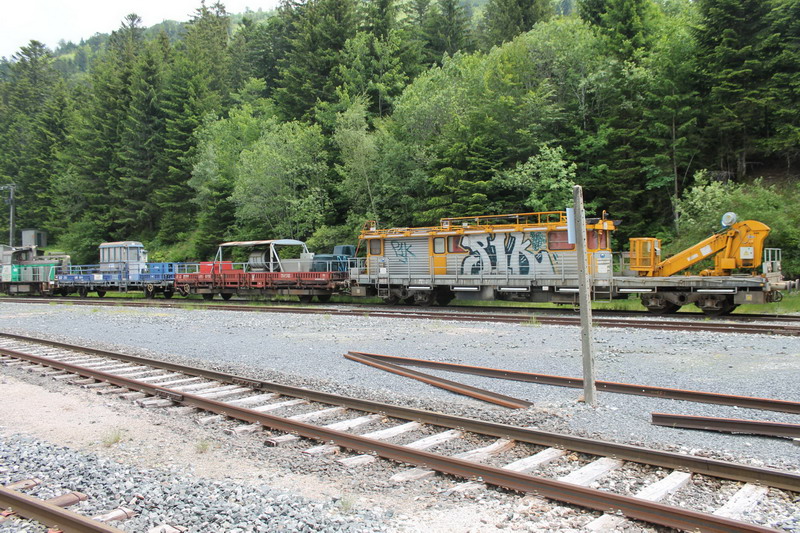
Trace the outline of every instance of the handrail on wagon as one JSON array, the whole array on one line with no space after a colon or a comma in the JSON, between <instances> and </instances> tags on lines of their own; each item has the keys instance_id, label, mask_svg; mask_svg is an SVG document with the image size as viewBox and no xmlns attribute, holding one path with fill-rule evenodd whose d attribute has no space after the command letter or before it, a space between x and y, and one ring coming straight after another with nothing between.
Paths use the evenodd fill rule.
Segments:
<instances>
[{"instance_id":1,"label":"handrail on wagon","mask_svg":"<svg viewBox=\"0 0 800 533\"><path fill-rule=\"evenodd\" d=\"M519 213L511 214L489 215L458 217L450 217L440 219L440 226L445 227L455 225L452 223L469 223L474 222L475 225L483 225L482 222L497 221L493 223L535 224L556 223L567 223L566 211L549 211L545 212Z\"/></svg>"}]
</instances>

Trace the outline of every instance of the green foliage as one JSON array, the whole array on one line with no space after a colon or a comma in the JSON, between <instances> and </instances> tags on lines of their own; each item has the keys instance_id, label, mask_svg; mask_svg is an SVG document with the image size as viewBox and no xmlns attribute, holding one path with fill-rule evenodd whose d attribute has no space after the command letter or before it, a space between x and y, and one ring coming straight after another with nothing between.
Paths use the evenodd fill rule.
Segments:
<instances>
[{"instance_id":1,"label":"green foliage","mask_svg":"<svg viewBox=\"0 0 800 533\"><path fill-rule=\"evenodd\" d=\"M158 208L150 199L155 185L159 181L158 168L159 157L164 149L165 121L160 99L163 91L163 56L159 47L151 43L138 59L131 76L131 98L127 115L123 120L118 151L119 161L119 176L109 194L114 199L113 212L117 238L124 240L129 235L151 236L155 234L158 220Z\"/></svg>"},{"instance_id":2,"label":"green foliage","mask_svg":"<svg viewBox=\"0 0 800 533\"><path fill-rule=\"evenodd\" d=\"M347 95L355 97L362 95L368 96L370 100L370 110L379 117L390 113L392 104L405 88L408 77L400 50L402 45L399 33L391 32L383 38L370 33L360 32L353 37L347 40L342 55L342 60L337 70L341 83L338 90Z\"/></svg>"},{"instance_id":3,"label":"green foliage","mask_svg":"<svg viewBox=\"0 0 800 533\"><path fill-rule=\"evenodd\" d=\"M679 214L677 238L667 248L668 253L675 253L707 237L711 234L721 229L720 218L725 212L732 211L737 213L739 220L753 219L767 224L772 229L766 245L783 249L783 270L794 275L800 273L800 214L796 208L800 199L800 188L792 186L784 190L779 189L775 186L765 185L762 180L758 179L751 183L736 184L710 180L707 172L700 172L695 178L695 185L677 202L676 207Z\"/></svg>"},{"instance_id":4,"label":"green foliage","mask_svg":"<svg viewBox=\"0 0 800 533\"><path fill-rule=\"evenodd\" d=\"M769 114L764 112L768 107L769 92L765 89L771 73L758 50L766 30L766 16L768 4L760 0L703 0L698 3L701 19L701 23L696 32L699 48L699 59L706 89L707 104L709 108L706 138L709 143L709 148L720 162L720 170L743 178L747 173L747 163L755 150L754 140L767 133Z\"/></svg>"},{"instance_id":5,"label":"green foliage","mask_svg":"<svg viewBox=\"0 0 800 533\"><path fill-rule=\"evenodd\" d=\"M278 87L275 91L274 96L282 113L290 119L310 118L314 107L319 102L332 102L336 100L336 70L342 62L341 50L345 47L346 41L355 35L357 27L355 0L309 0L292 21L292 30L291 47L279 65Z\"/></svg>"},{"instance_id":6,"label":"green foliage","mask_svg":"<svg viewBox=\"0 0 800 533\"><path fill-rule=\"evenodd\" d=\"M602 32L607 38L609 49L619 58L625 60L635 59L636 52L649 47L654 27L653 21L655 8L652 0L608 0L605 4L603 12L599 16L598 24Z\"/></svg>"},{"instance_id":7,"label":"green foliage","mask_svg":"<svg viewBox=\"0 0 800 533\"><path fill-rule=\"evenodd\" d=\"M531 30L535 23L549 19L553 11L552 3L548 0L489 0L485 8L483 16L483 35L484 47L488 49L496 45L513 40L517 35Z\"/></svg>"},{"instance_id":8,"label":"green foliage","mask_svg":"<svg viewBox=\"0 0 800 533\"><path fill-rule=\"evenodd\" d=\"M367 132L366 107L363 100L357 100L344 112L337 115L336 128L333 139L340 152L341 164L335 164L336 171L341 176L340 186L342 194L346 196L353 211L362 215L367 219L376 219L379 215L376 205L376 197L379 192L375 167L378 156L375 137Z\"/></svg>"},{"instance_id":9,"label":"green foliage","mask_svg":"<svg viewBox=\"0 0 800 533\"><path fill-rule=\"evenodd\" d=\"M310 250L319 253L330 253L334 246L344 244L353 244L358 242L358 236L364 219L359 219L351 223L333 226L321 226L310 236L306 242Z\"/></svg>"},{"instance_id":10,"label":"green foliage","mask_svg":"<svg viewBox=\"0 0 800 533\"><path fill-rule=\"evenodd\" d=\"M237 207L237 216L253 233L284 238L307 238L323 222L328 205L329 196L327 154L320 126L310 126L297 122L289 122L276 125L266 130L251 148L243 151L239 163L239 178L234 187L232 198Z\"/></svg>"},{"instance_id":11,"label":"green foliage","mask_svg":"<svg viewBox=\"0 0 800 533\"><path fill-rule=\"evenodd\" d=\"M73 264L97 264L99 260L98 245L105 241L104 234L104 228L98 226L96 222L87 219L69 223L57 243L57 247L69 252Z\"/></svg>"},{"instance_id":12,"label":"green foliage","mask_svg":"<svg viewBox=\"0 0 800 533\"><path fill-rule=\"evenodd\" d=\"M766 16L767 29L761 44L761 52L765 60L767 71L771 74L767 81L768 99L769 110L774 117L773 126L774 134L761 139L759 144L770 154L779 154L785 162L785 167L790 169L800 156L800 0L774 0L769 4L771 9Z\"/></svg>"},{"instance_id":13,"label":"green foliage","mask_svg":"<svg viewBox=\"0 0 800 533\"><path fill-rule=\"evenodd\" d=\"M237 177L240 154L251 147L260 137L263 130L276 126L275 111L272 102L252 96L263 91L263 82L251 79L234 99L242 101L241 105L232 109L227 119L213 119L209 116L196 133L198 144L191 177L187 184L194 189L194 201L198 210L198 230L193 235L194 257L207 257L211 255L219 242L233 238L237 223L235 215L236 207L231 198Z\"/></svg>"},{"instance_id":14,"label":"green foliage","mask_svg":"<svg viewBox=\"0 0 800 533\"><path fill-rule=\"evenodd\" d=\"M460 51L471 51L474 47L474 40L469 27L469 18L465 9L458 0L436 0L426 13L423 22L422 34L425 43L424 52L429 62L441 63L444 56L451 56Z\"/></svg>"},{"instance_id":15,"label":"green foliage","mask_svg":"<svg viewBox=\"0 0 800 533\"><path fill-rule=\"evenodd\" d=\"M2 93L0 109L0 138L3 148L0 158L0 183L16 183L16 227L46 227L48 220L49 208L52 203L51 190L51 172L58 165L52 156L59 151L64 142L66 114L70 111L64 85L58 83L58 75L53 66L52 53L40 42L32 41L12 57L13 61L8 68L8 81L0 86ZM64 105L65 109L58 109L58 104Z\"/></svg>"},{"instance_id":16,"label":"green foliage","mask_svg":"<svg viewBox=\"0 0 800 533\"><path fill-rule=\"evenodd\" d=\"M526 198L523 202L526 209L532 212L554 210L561 210L572 204L573 195L572 190L575 184L577 165L564 160L565 150L559 146L552 148L546 145L541 147L539 154L533 156L523 163L517 165L514 169L502 172L495 176L493 181L497 186L509 189L514 192L513 196L519 198ZM497 212L507 212L508 210L500 207ZM587 206L587 210L591 210L591 206Z\"/></svg>"},{"instance_id":17,"label":"green foliage","mask_svg":"<svg viewBox=\"0 0 800 533\"><path fill-rule=\"evenodd\" d=\"M231 17L221 3L202 3L190 21L143 28L135 13L126 17L117 31L75 43L61 43L54 54L35 40L0 66L0 183L16 182L18 224L46 229L81 261L96 261L96 245L106 239L144 240L156 259L208 258L221 240L272 237L305 237L320 251L351 240L366 219L378 219L382 225L426 225L448 216L563 208L573 182L583 185L588 205L624 221L617 236L678 234L681 243L712 231L721 212L733 209L773 226L772 240L785 248L786 265L796 265L795 215L787 209L797 200L795 165L800 154L800 0L580 0L574 17L572 0L499 0L463 2L459 0L284 0L274 13L260 12ZM779 189L744 182L755 171L785 184ZM708 168L704 178L692 189L694 173Z\"/></svg>"}]
</instances>

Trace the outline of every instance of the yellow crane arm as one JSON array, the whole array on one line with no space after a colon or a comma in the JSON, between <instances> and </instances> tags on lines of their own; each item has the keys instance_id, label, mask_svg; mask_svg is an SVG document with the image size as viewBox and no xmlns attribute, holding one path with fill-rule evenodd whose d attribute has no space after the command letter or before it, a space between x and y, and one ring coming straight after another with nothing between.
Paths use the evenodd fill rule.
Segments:
<instances>
[{"instance_id":1,"label":"yellow crane arm","mask_svg":"<svg viewBox=\"0 0 800 533\"><path fill-rule=\"evenodd\" d=\"M638 253L633 269L645 276L671 276L713 255L715 268L702 271L701 275L717 276L728 275L735 269L756 268L761 264L764 241L769 234L770 228L761 222L750 220L735 223L722 232L716 234L664 260L659 262L660 244L657 239L631 239L632 261L635 253ZM647 259L641 252L646 249L650 255Z\"/></svg>"}]
</instances>

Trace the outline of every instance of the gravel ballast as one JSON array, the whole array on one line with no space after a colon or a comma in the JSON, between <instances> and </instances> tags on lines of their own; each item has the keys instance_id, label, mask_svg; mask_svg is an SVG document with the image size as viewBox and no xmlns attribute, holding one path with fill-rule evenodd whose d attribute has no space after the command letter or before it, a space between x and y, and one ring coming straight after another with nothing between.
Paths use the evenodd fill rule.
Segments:
<instances>
[{"instance_id":1,"label":"gravel ballast","mask_svg":"<svg viewBox=\"0 0 800 533\"><path fill-rule=\"evenodd\" d=\"M166 360L184 362L263 379L468 416L718 458L756 465L800 471L800 449L788 440L657 427L650 424L650 412L661 412L799 423L796 415L599 392L599 404L594 410L581 403L579 390L424 370L431 373L533 402L533 408L516 411L493 406L347 360L341 355L348 350L363 351L531 372L572 376L581 375L580 330L576 327L396 319L361 316L309 315L173 309L141 309L0 303L0 330L79 344L101 345L106 348ZM795 338L757 335L595 328L596 379L800 401L800 342ZM367 513L348 523L369 530L402 527ZM337 524L327 514L332 506L323 502L312 508L321 526L312 530L336 530ZM780 527L796 531L800 526L782 523ZM2 446L18 445L12 438Z\"/></svg>"},{"instance_id":2,"label":"gravel ballast","mask_svg":"<svg viewBox=\"0 0 800 533\"><path fill-rule=\"evenodd\" d=\"M25 492L45 500L75 490L76 485L91 498L70 509L87 516L99 515L118 507L125 507L137 513L134 517L125 521L123 526L126 531L139 532L163 523L177 524L196 532L223 531L231 533L289 531L358 532L387 530L379 515L367 510L350 510L346 513L334 502L315 502L262 484L243 488L242 484L199 478L180 470L145 470L134 468L91 454L77 452L27 437L11 436L0 441L0 464L7 465L0 472L0 485L26 478L39 478L47 481L35 490ZM0 531L21 531L21 523L0 526Z\"/></svg>"}]
</instances>

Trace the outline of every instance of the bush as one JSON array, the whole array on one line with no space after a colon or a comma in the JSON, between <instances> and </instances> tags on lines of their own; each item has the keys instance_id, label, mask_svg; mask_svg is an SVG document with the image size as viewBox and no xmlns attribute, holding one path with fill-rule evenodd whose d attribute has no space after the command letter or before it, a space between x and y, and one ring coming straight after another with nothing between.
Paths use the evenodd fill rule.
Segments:
<instances>
[{"instance_id":1,"label":"bush","mask_svg":"<svg viewBox=\"0 0 800 533\"><path fill-rule=\"evenodd\" d=\"M756 220L766 224L772 229L765 246L783 249L783 270L786 277L794 277L800 273L800 212L796 207L800 198L800 187L792 185L781 188L773 185L765 185L761 179L741 184L712 181L704 171L695 176L695 186L686 191L677 203L677 210L679 214L677 237L665 246L665 257L691 246L722 229L720 220L724 213L730 211L737 213L739 220Z\"/></svg>"}]
</instances>

